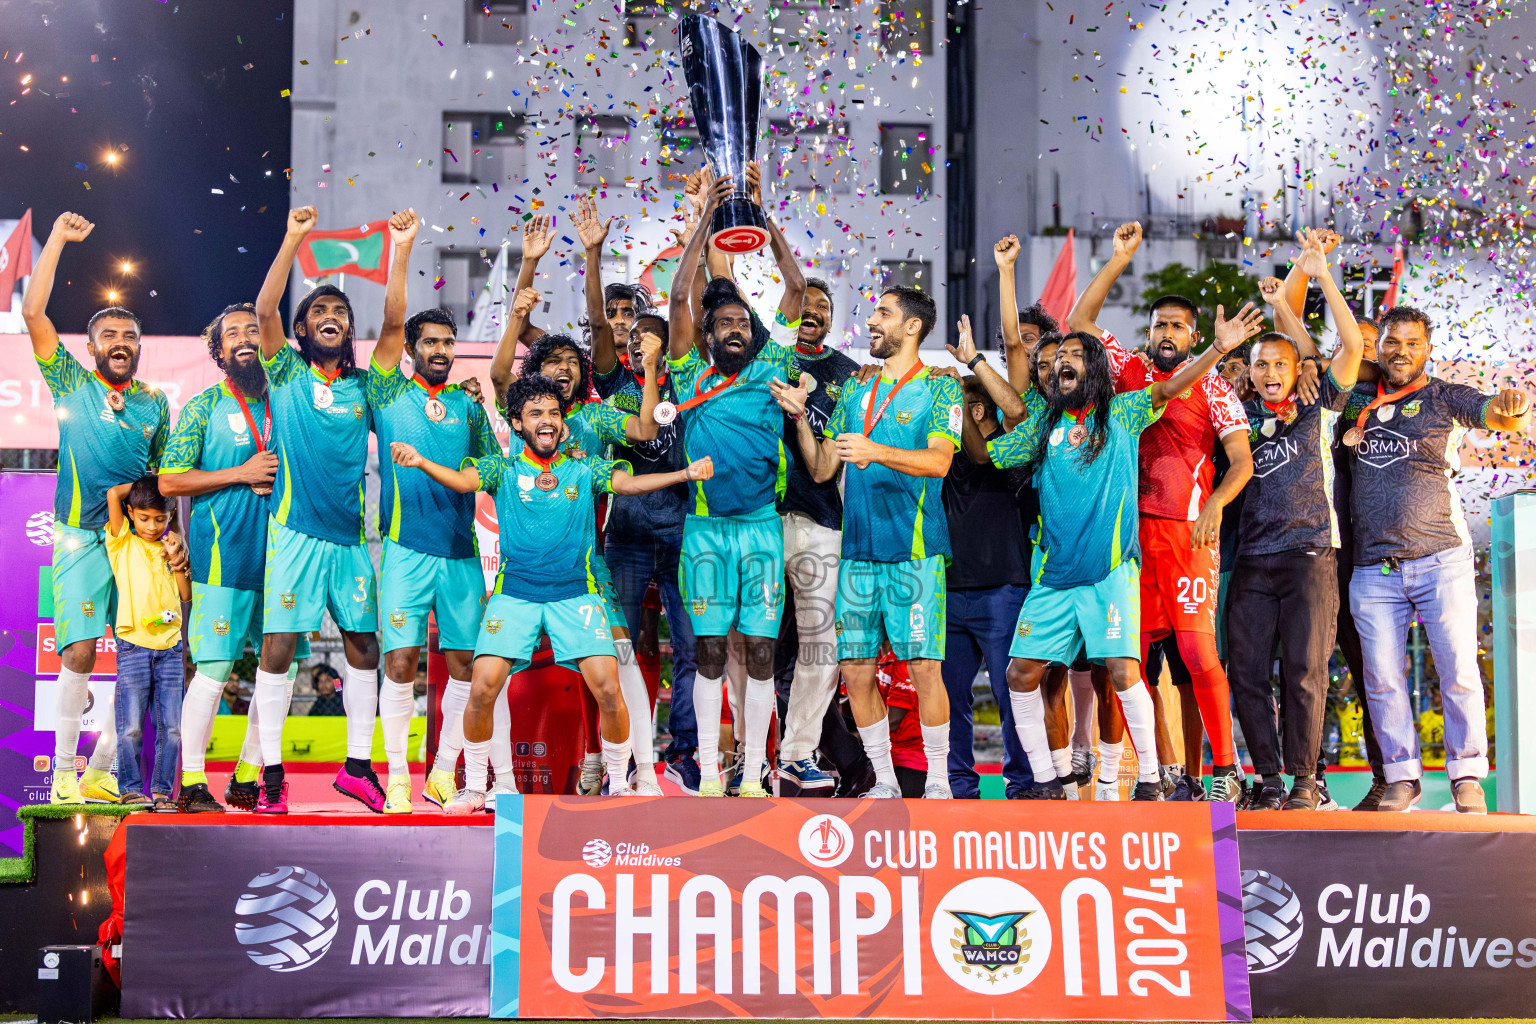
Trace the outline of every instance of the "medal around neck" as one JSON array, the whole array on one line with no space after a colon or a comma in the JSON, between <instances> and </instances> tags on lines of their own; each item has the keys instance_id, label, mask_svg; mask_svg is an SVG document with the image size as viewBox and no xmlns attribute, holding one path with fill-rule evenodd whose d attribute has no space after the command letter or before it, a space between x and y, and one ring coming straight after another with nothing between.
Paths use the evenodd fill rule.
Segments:
<instances>
[{"instance_id":1,"label":"medal around neck","mask_svg":"<svg viewBox=\"0 0 1536 1024\"><path fill-rule=\"evenodd\" d=\"M431 422L436 423L440 422L445 418L447 411L446 404L434 396L428 399L425 404L425 413L427 417Z\"/></svg>"},{"instance_id":2,"label":"medal around neck","mask_svg":"<svg viewBox=\"0 0 1536 1024\"><path fill-rule=\"evenodd\" d=\"M678 417L678 408L672 401L659 401L653 409L653 418L658 425L664 426L672 423Z\"/></svg>"},{"instance_id":3,"label":"medal around neck","mask_svg":"<svg viewBox=\"0 0 1536 1024\"><path fill-rule=\"evenodd\" d=\"M122 394L118 390L109 388L105 396L105 403L108 408L115 412L121 412L125 407L125 400Z\"/></svg>"},{"instance_id":4,"label":"medal around neck","mask_svg":"<svg viewBox=\"0 0 1536 1024\"><path fill-rule=\"evenodd\" d=\"M558 479L552 472L546 469L536 476L535 481L535 486L542 491L548 492L554 490L558 485Z\"/></svg>"}]
</instances>

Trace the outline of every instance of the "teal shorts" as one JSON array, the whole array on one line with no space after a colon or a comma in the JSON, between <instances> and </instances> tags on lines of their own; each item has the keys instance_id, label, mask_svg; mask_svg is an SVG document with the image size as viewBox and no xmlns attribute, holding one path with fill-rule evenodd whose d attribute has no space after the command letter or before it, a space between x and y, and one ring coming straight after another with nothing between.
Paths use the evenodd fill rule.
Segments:
<instances>
[{"instance_id":1,"label":"teal shorts","mask_svg":"<svg viewBox=\"0 0 1536 1024\"><path fill-rule=\"evenodd\" d=\"M1218 596L1215 626L1215 641L1219 660L1227 661L1227 603L1230 586L1231 571L1220 572L1219 579Z\"/></svg>"},{"instance_id":2,"label":"teal shorts","mask_svg":"<svg viewBox=\"0 0 1536 1024\"><path fill-rule=\"evenodd\" d=\"M263 606L264 628L266 633L306 633L320 629L324 613L329 610L338 627L345 632L374 633L378 628L376 579L371 561L364 544L341 545L294 531L269 518Z\"/></svg>"},{"instance_id":3,"label":"teal shorts","mask_svg":"<svg viewBox=\"0 0 1536 1024\"><path fill-rule=\"evenodd\" d=\"M945 654L947 591L944 556L935 556L903 562L887 563L842 559L838 568L835 629L838 637L839 660L872 659L878 657L883 642L888 639L896 658L904 662L917 659L943 660Z\"/></svg>"},{"instance_id":4,"label":"teal shorts","mask_svg":"<svg viewBox=\"0 0 1536 1024\"><path fill-rule=\"evenodd\" d=\"M261 592L205 584L194 581L191 620L188 632L193 663L231 662L243 657L247 641L259 655L262 647L263 627L263 605ZM309 657L309 635L300 634L295 660Z\"/></svg>"},{"instance_id":5,"label":"teal shorts","mask_svg":"<svg viewBox=\"0 0 1536 1024\"><path fill-rule=\"evenodd\" d=\"M488 600L474 649L474 657L490 656L508 660L514 673L529 667L541 634L548 635L555 662L573 670L581 659L593 656L617 657L609 625L607 605L600 594L586 594L551 602L533 602L503 594L492 594Z\"/></svg>"},{"instance_id":6,"label":"teal shorts","mask_svg":"<svg viewBox=\"0 0 1536 1024\"><path fill-rule=\"evenodd\" d=\"M758 512L728 517L687 515L685 522L679 571L679 585L696 637L726 636L732 628L747 636L777 638L783 610L785 568L781 519L771 505Z\"/></svg>"},{"instance_id":7,"label":"teal shorts","mask_svg":"<svg viewBox=\"0 0 1536 1024\"><path fill-rule=\"evenodd\" d=\"M379 578L379 603L382 616L382 651L386 653L402 648L419 647L426 644L428 613L435 613L441 650L473 650L486 600L483 569L478 557L456 559L425 554L385 538L382 548Z\"/></svg>"},{"instance_id":8,"label":"teal shorts","mask_svg":"<svg viewBox=\"0 0 1536 1024\"><path fill-rule=\"evenodd\" d=\"M1069 666L1076 659L1080 648L1086 648L1086 656L1097 663L1109 658L1140 659L1140 571L1136 561L1124 561L1099 583L1058 590L1037 582L1030 590L1022 607L1009 656Z\"/></svg>"},{"instance_id":9,"label":"teal shorts","mask_svg":"<svg viewBox=\"0 0 1536 1024\"><path fill-rule=\"evenodd\" d=\"M56 524L52 566L54 627L56 648L60 651L70 643L103 638L115 620L117 592L111 567L104 545L105 534L103 529L87 530Z\"/></svg>"}]
</instances>

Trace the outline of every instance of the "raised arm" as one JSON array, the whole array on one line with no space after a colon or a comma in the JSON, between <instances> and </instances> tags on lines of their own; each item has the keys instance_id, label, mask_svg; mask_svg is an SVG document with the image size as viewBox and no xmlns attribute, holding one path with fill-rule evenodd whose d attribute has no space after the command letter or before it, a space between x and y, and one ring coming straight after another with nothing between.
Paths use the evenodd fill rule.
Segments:
<instances>
[{"instance_id":1,"label":"raised arm","mask_svg":"<svg viewBox=\"0 0 1536 1024\"><path fill-rule=\"evenodd\" d=\"M85 240L94 228L94 223L77 214L66 212L57 217L39 257L32 268L28 286L22 302L22 316L30 337L35 357L42 362L51 361L59 346L59 337L46 311L54 284L58 262L65 244ZM22 244L31 246L31 237L22 240Z\"/></svg>"},{"instance_id":2,"label":"raised arm","mask_svg":"<svg viewBox=\"0 0 1536 1024\"><path fill-rule=\"evenodd\" d=\"M371 360L382 370L392 370L399 365L404 348L407 301L408 269L411 252L419 227L419 221L413 209L408 208L393 215L389 220L389 231L393 248L391 264L386 289L382 322L377 343Z\"/></svg>"},{"instance_id":3,"label":"raised arm","mask_svg":"<svg viewBox=\"0 0 1536 1024\"><path fill-rule=\"evenodd\" d=\"M281 318L279 306L283 295L287 288L294 258L302 241L315 227L317 214L314 206L307 206L290 210L287 219L287 229L279 251L270 267L256 299L255 310L261 335L261 355L264 360L271 360L288 344L285 326Z\"/></svg>"},{"instance_id":4,"label":"raised arm","mask_svg":"<svg viewBox=\"0 0 1536 1024\"><path fill-rule=\"evenodd\" d=\"M1287 300L1287 283L1271 276L1261 280L1259 286L1260 293L1271 308L1276 330L1295 341L1302 358L1317 355L1315 345L1305 327Z\"/></svg>"},{"instance_id":5,"label":"raised arm","mask_svg":"<svg viewBox=\"0 0 1536 1024\"><path fill-rule=\"evenodd\" d=\"M699 326L695 319L690 300L690 289L673 286L669 300L669 356L675 360L683 359L699 340ZM705 205L689 237L679 260L678 275L686 275L697 266L708 231L708 226L713 212L720 200L730 193L732 179L729 175L715 180L706 197Z\"/></svg>"},{"instance_id":6,"label":"raised arm","mask_svg":"<svg viewBox=\"0 0 1536 1024\"><path fill-rule=\"evenodd\" d=\"M621 468L615 468L612 474L610 485L612 492L619 495L636 495L653 492L681 483L707 480L713 477L713 461L707 456L691 463L683 469L669 473L647 474L636 476Z\"/></svg>"},{"instance_id":7,"label":"raised arm","mask_svg":"<svg viewBox=\"0 0 1536 1024\"><path fill-rule=\"evenodd\" d=\"M1326 256L1326 239L1320 232L1312 231L1304 240L1303 254L1297 264L1308 277L1319 283L1332 315L1339 338L1339 346L1333 356L1329 369L1336 383L1344 390L1352 388L1358 380L1364 346L1363 334L1346 300L1333 280ZM1317 355L1315 348L1308 338L1302 353L1304 357Z\"/></svg>"},{"instance_id":8,"label":"raised arm","mask_svg":"<svg viewBox=\"0 0 1536 1024\"><path fill-rule=\"evenodd\" d=\"M659 427L655 417L655 408L659 401L659 380L663 371L663 344L660 336L647 330L641 337L641 358L644 371L641 406L638 416L626 419L626 435L630 441L651 441L657 437Z\"/></svg>"},{"instance_id":9,"label":"raised arm","mask_svg":"<svg viewBox=\"0 0 1536 1024\"><path fill-rule=\"evenodd\" d=\"M451 469L426 459L411 445L404 442L392 442L391 447L391 456L395 464L409 468L418 468L436 482L450 490L460 493L473 493L481 487L479 473L472 465L461 469Z\"/></svg>"},{"instance_id":10,"label":"raised arm","mask_svg":"<svg viewBox=\"0 0 1536 1024\"><path fill-rule=\"evenodd\" d=\"M770 246L784 285L784 291L779 307L780 318L789 323L797 322L800 318L804 300L805 278L792 249L763 200L761 181L761 170L758 163L754 162L748 165L747 174L748 185L754 201L764 210L770 235Z\"/></svg>"},{"instance_id":11,"label":"raised arm","mask_svg":"<svg viewBox=\"0 0 1536 1024\"><path fill-rule=\"evenodd\" d=\"M784 381L775 378L770 383L770 390L779 405L794 420L796 443L806 463L808 471L816 483L825 483L835 477L841 465L834 442L829 438L816 435L804 413L809 392L802 386L792 387Z\"/></svg>"},{"instance_id":12,"label":"raised arm","mask_svg":"<svg viewBox=\"0 0 1536 1024\"><path fill-rule=\"evenodd\" d=\"M971 369L994 402L1006 422L1016 422L1024 418L1025 408L1021 395L1026 388L1015 389L1010 379L1006 380L989 366L983 354L977 351L968 315L963 315L957 326L957 345L945 345L951 355ZM1027 372L1028 360L1023 359L1024 364ZM1017 315L1014 322L1017 334ZM1012 361L1010 357L1009 366L1011 372Z\"/></svg>"},{"instance_id":13,"label":"raised arm","mask_svg":"<svg viewBox=\"0 0 1536 1024\"><path fill-rule=\"evenodd\" d=\"M516 375L516 348L525 322L530 312L541 299L540 293L532 287L522 287L515 294L503 333L493 356L489 372L498 403Z\"/></svg>"},{"instance_id":14,"label":"raised arm","mask_svg":"<svg viewBox=\"0 0 1536 1024\"><path fill-rule=\"evenodd\" d=\"M1217 306L1213 341L1198 358L1185 363L1177 373L1165 380L1155 382L1148 388L1153 406L1162 407L1173 398L1193 386L1200 377L1213 368L1222 356L1262 330L1264 322L1262 312L1251 303L1245 303L1233 320L1224 319L1224 306Z\"/></svg>"},{"instance_id":15,"label":"raised arm","mask_svg":"<svg viewBox=\"0 0 1536 1024\"><path fill-rule=\"evenodd\" d=\"M1299 263L1293 263L1284 282L1284 295L1286 303L1297 318L1303 315L1308 287L1308 275L1300 268ZM1339 244L1340 236L1335 232L1328 229L1312 229L1311 233L1321 243L1323 255L1327 255Z\"/></svg>"},{"instance_id":16,"label":"raised arm","mask_svg":"<svg viewBox=\"0 0 1536 1024\"><path fill-rule=\"evenodd\" d=\"M1113 252L1110 258L1092 279L1067 316L1068 331L1079 331L1101 338L1103 333L1096 323L1097 318L1112 286L1128 266L1142 239L1142 229L1139 222L1129 222L1118 226L1113 237Z\"/></svg>"},{"instance_id":17,"label":"raised arm","mask_svg":"<svg viewBox=\"0 0 1536 1024\"><path fill-rule=\"evenodd\" d=\"M552 243L553 231L550 216L536 216L525 222L522 232L522 258L514 295L526 289L535 287L537 268L540 260L548 251ZM546 332L532 324L531 315L524 318L519 334L514 338L526 345L530 345Z\"/></svg>"},{"instance_id":18,"label":"raised arm","mask_svg":"<svg viewBox=\"0 0 1536 1024\"><path fill-rule=\"evenodd\" d=\"M994 244L994 258L999 272L1000 314L1009 385L1017 396L1029 389L1031 381L1031 360L1019 328L1019 314L1016 290L1016 263L1020 250L1020 243L1016 235L1010 234Z\"/></svg>"},{"instance_id":19,"label":"raised arm","mask_svg":"<svg viewBox=\"0 0 1536 1024\"><path fill-rule=\"evenodd\" d=\"M603 219L598 216L595 202L589 195L577 199L576 227L584 252L584 292L587 318L592 338L592 362L595 373L605 375L611 373L618 364L615 340L607 319L601 270L602 248L609 234L614 218Z\"/></svg>"},{"instance_id":20,"label":"raised arm","mask_svg":"<svg viewBox=\"0 0 1536 1024\"><path fill-rule=\"evenodd\" d=\"M108 529L110 534L115 537L121 535L126 525L126 521L123 503L133 487L133 482L127 482L109 488L106 495L108 514Z\"/></svg>"}]
</instances>

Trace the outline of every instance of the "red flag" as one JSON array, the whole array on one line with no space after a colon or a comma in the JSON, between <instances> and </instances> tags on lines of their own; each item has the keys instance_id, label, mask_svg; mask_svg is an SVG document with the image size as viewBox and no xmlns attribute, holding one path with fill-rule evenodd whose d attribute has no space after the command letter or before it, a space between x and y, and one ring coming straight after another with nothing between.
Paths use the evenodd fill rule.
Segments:
<instances>
[{"instance_id":1,"label":"red flag","mask_svg":"<svg viewBox=\"0 0 1536 1024\"><path fill-rule=\"evenodd\" d=\"M1403 272L1405 260L1405 254L1402 242L1398 240L1394 247L1392 275L1389 286L1382 300L1380 312L1384 313L1397 305L1400 279Z\"/></svg>"},{"instance_id":2,"label":"red flag","mask_svg":"<svg viewBox=\"0 0 1536 1024\"><path fill-rule=\"evenodd\" d=\"M1074 232L1069 228L1067 240L1057 259L1040 295L1040 304L1057 320L1064 323L1077 298L1076 269L1074 254Z\"/></svg>"},{"instance_id":3,"label":"red flag","mask_svg":"<svg viewBox=\"0 0 1536 1024\"><path fill-rule=\"evenodd\" d=\"M379 220L357 228L328 231L312 231L301 244L297 252L297 258L304 275L311 278L326 274L353 274L380 284L387 284L390 243L387 220Z\"/></svg>"},{"instance_id":4,"label":"red flag","mask_svg":"<svg viewBox=\"0 0 1536 1024\"><path fill-rule=\"evenodd\" d=\"M31 274L32 267L31 211L29 208L25 213L0 251L0 312L10 312L16 281Z\"/></svg>"}]
</instances>

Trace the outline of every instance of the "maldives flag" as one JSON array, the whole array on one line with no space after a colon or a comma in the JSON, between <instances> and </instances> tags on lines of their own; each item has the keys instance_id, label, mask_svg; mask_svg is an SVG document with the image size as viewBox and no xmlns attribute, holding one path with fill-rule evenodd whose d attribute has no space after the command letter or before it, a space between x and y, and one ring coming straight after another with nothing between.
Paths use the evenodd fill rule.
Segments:
<instances>
[{"instance_id":1,"label":"maldives flag","mask_svg":"<svg viewBox=\"0 0 1536 1024\"><path fill-rule=\"evenodd\" d=\"M1077 300L1076 271L1074 252L1074 233L1070 228L1065 245L1061 251L1040 295L1040 303L1058 322L1065 323L1067 315Z\"/></svg>"},{"instance_id":2,"label":"maldives flag","mask_svg":"<svg viewBox=\"0 0 1536 1024\"><path fill-rule=\"evenodd\" d=\"M390 241L387 220L378 220L357 228L331 231L312 231L299 246L297 258L304 275L310 278L331 274L353 274L380 284L387 284Z\"/></svg>"},{"instance_id":3,"label":"maldives flag","mask_svg":"<svg viewBox=\"0 0 1536 1024\"><path fill-rule=\"evenodd\" d=\"M16 283L20 278L30 275L32 268L31 210L29 208L25 213L0 251L0 312L10 312Z\"/></svg>"}]
</instances>

